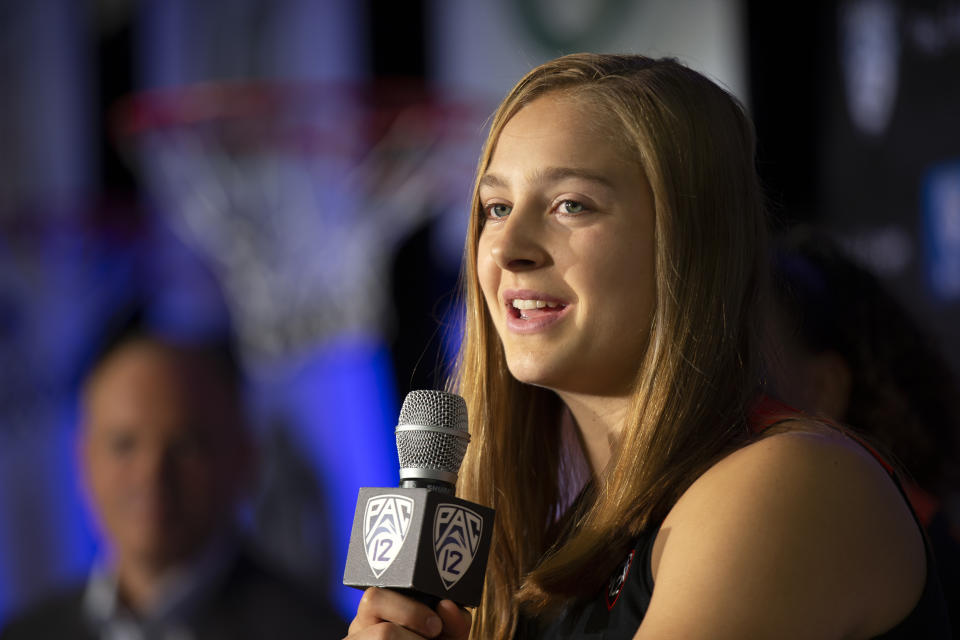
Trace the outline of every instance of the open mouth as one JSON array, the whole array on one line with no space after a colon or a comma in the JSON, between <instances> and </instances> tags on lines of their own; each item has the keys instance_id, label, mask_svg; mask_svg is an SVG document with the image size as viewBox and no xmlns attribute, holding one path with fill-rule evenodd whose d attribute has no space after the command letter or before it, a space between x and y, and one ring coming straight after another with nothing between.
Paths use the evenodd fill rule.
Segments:
<instances>
[{"instance_id":1,"label":"open mouth","mask_svg":"<svg viewBox=\"0 0 960 640\"><path fill-rule=\"evenodd\" d=\"M509 301L509 313L515 318L523 320L546 317L559 312L563 310L566 305L562 303L550 300L534 299L523 299L517 298Z\"/></svg>"}]
</instances>

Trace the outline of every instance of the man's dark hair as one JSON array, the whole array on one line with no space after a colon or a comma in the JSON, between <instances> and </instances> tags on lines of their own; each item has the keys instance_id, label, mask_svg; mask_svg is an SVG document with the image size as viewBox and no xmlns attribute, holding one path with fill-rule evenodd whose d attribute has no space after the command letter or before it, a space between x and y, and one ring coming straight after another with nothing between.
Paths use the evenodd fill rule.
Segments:
<instances>
[{"instance_id":1,"label":"man's dark hair","mask_svg":"<svg viewBox=\"0 0 960 640\"><path fill-rule=\"evenodd\" d=\"M186 337L167 332L151 324L147 306L139 301L124 306L108 319L98 339L94 340L79 369L78 388L82 386L104 362L123 347L134 342L145 341L183 350L202 356L214 366L218 378L225 386L233 397L240 399L245 380L232 336L227 333Z\"/></svg>"}]
</instances>

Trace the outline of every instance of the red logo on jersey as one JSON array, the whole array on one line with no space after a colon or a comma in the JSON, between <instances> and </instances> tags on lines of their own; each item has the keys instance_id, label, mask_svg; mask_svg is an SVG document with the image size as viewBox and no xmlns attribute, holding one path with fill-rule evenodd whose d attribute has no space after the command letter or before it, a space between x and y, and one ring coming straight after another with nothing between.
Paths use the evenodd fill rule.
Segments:
<instances>
[{"instance_id":1,"label":"red logo on jersey","mask_svg":"<svg viewBox=\"0 0 960 640\"><path fill-rule=\"evenodd\" d=\"M606 603L608 610L612 610L618 599L623 589L633 561L635 550L631 550L625 561L619 567L611 578L606 595Z\"/></svg>"}]
</instances>

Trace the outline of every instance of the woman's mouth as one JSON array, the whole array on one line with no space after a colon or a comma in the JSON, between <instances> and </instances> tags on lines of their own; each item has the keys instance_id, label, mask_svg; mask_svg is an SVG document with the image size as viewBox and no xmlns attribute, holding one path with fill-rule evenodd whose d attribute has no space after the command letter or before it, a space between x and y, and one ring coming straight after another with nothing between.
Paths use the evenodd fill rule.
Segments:
<instances>
[{"instance_id":1,"label":"woman's mouth","mask_svg":"<svg viewBox=\"0 0 960 640\"><path fill-rule=\"evenodd\" d=\"M537 317L546 314L553 313L566 306L558 302L539 299L522 299L518 298L512 300L511 305L512 313L516 318L523 319L528 319L532 317Z\"/></svg>"},{"instance_id":2,"label":"woman's mouth","mask_svg":"<svg viewBox=\"0 0 960 640\"><path fill-rule=\"evenodd\" d=\"M533 292L517 292L506 299L507 305L506 313L507 327L511 332L525 334L538 332L552 325L566 314L568 304L558 299Z\"/></svg>"}]
</instances>

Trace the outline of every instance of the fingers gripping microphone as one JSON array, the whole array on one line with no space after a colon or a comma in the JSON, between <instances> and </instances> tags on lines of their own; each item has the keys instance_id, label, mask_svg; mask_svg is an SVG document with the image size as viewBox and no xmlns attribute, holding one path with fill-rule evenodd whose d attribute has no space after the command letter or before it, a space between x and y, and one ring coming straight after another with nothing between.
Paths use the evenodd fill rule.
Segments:
<instances>
[{"instance_id":1,"label":"fingers gripping microphone","mask_svg":"<svg viewBox=\"0 0 960 640\"><path fill-rule=\"evenodd\" d=\"M448 598L464 606L476 606L480 602L493 525L494 510L454 497L457 475L469 441L466 405L461 396L433 390L411 391L405 399L399 417L396 436L400 468L400 488L360 488L343 581L345 585L361 588L380 586L403 591L433 606L441 599Z\"/></svg>"}]
</instances>

